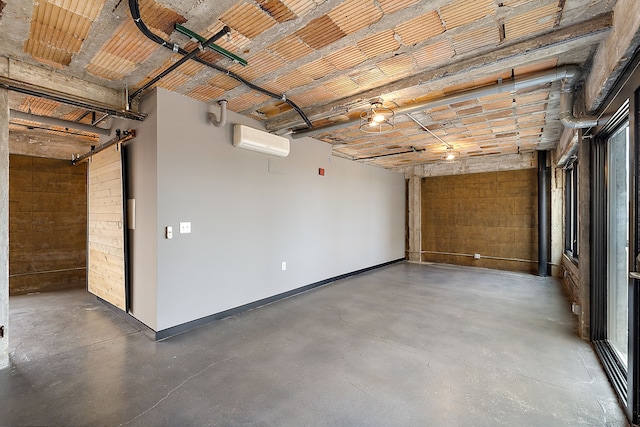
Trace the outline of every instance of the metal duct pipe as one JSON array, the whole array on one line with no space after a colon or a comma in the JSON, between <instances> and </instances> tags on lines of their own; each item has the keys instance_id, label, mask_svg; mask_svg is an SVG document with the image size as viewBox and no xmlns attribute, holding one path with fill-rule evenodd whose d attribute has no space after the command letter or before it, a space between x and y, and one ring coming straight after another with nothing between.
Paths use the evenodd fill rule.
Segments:
<instances>
[{"instance_id":1,"label":"metal duct pipe","mask_svg":"<svg viewBox=\"0 0 640 427\"><path fill-rule=\"evenodd\" d=\"M226 122L227 113L227 100L219 100L218 103L220 107L220 118L217 117L214 112L209 111L208 116L209 120L214 126L219 127L224 126Z\"/></svg>"},{"instance_id":2,"label":"metal duct pipe","mask_svg":"<svg viewBox=\"0 0 640 427\"><path fill-rule=\"evenodd\" d=\"M576 81L581 77L581 69L575 65L565 65L549 71L534 73L520 79L501 82L492 86L478 88L445 96L440 98L398 108L393 110L396 115L407 114L436 107L506 92L511 92L557 81L562 80L564 90L568 90L570 97L564 96L565 102L565 114L560 116L569 123L575 123L582 127L592 127L593 118L584 118L578 119L573 116L573 91ZM355 119L316 129L295 131L290 135L295 139L318 134L351 126L360 120ZM561 107L563 97L561 94Z\"/></svg>"},{"instance_id":3,"label":"metal duct pipe","mask_svg":"<svg viewBox=\"0 0 640 427\"><path fill-rule=\"evenodd\" d=\"M547 160L547 151L538 151L538 240L538 275L542 277L548 277L549 248L549 237L548 212L548 191Z\"/></svg>"},{"instance_id":4,"label":"metal duct pipe","mask_svg":"<svg viewBox=\"0 0 640 427\"><path fill-rule=\"evenodd\" d=\"M577 118L573 115L574 97L574 88L575 82L571 81L563 80L562 83L560 99L560 106L559 119L566 128L579 129L598 126L599 122L596 117L585 117Z\"/></svg>"},{"instance_id":5,"label":"metal duct pipe","mask_svg":"<svg viewBox=\"0 0 640 427\"><path fill-rule=\"evenodd\" d=\"M53 126L58 126L69 129L73 129L85 132L88 132L101 135L110 135L110 129L106 129L71 121L45 116L35 115L12 109L10 112L10 118L41 123Z\"/></svg>"}]
</instances>

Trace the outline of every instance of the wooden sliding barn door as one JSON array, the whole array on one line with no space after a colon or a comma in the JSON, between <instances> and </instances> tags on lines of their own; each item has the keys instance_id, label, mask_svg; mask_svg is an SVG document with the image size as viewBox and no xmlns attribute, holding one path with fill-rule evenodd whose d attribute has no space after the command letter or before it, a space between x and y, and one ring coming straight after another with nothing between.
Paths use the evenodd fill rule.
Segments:
<instances>
[{"instance_id":1,"label":"wooden sliding barn door","mask_svg":"<svg viewBox=\"0 0 640 427\"><path fill-rule=\"evenodd\" d=\"M93 155L89 161L88 176L88 291L102 299L125 311L128 310L125 255L125 230L123 166L121 144L116 144Z\"/></svg>"}]
</instances>

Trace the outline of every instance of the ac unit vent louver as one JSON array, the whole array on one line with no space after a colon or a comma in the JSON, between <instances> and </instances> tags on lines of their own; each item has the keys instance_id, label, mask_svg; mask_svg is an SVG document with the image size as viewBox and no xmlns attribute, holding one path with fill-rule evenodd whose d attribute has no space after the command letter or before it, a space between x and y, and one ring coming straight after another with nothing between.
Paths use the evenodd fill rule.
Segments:
<instances>
[{"instance_id":1,"label":"ac unit vent louver","mask_svg":"<svg viewBox=\"0 0 640 427\"><path fill-rule=\"evenodd\" d=\"M287 157L290 151L290 141L286 138L242 125L235 124L234 129L233 146L272 155L280 157Z\"/></svg>"}]
</instances>

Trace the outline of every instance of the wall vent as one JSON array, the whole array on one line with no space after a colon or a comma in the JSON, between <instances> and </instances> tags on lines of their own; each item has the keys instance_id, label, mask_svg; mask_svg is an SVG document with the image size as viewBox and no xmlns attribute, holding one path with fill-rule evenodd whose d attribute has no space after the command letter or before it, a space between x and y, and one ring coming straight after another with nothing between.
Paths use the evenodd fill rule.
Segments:
<instances>
[{"instance_id":1,"label":"wall vent","mask_svg":"<svg viewBox=\"0 0 640 427\"><path fill-rule=\"evenodd\" d=\"M242 125L235 124L234 127L234 132L233 145L240 148L272 155L280 157L287 157L290 151L290 142L287 138L272 134Z\"/></svg>"}]
</instances>

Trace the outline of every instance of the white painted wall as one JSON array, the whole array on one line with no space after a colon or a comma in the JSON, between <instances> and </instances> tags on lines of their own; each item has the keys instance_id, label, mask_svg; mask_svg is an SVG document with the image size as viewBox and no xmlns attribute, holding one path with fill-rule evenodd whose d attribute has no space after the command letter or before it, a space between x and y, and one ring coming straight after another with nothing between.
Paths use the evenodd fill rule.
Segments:
<instances>
[{"instance_id":1,"label":"white painted wall","mask_svg":"<svg viewBox=\"0 0 640 427\"><path fill-rule=\"evenodd\" d=\"M309 138L292 141L291 156L283 159L232 147L232 124L239 123L261 128L259 123L229 111L227 126L218 129L207 122L207 104L159 88L156 95L145 100L143 107L150 116L138 129L138 137L130 146L130 193L136 198L137 220L133 249L133 315L155 330L162 330L329 278L404 257L405 183L402 174L333 157L329 145ZM179 234L179 222L191 222L192 234ZM155 323L148 320L154 298L157 302ZM166 225L174 228L173 240L163 239ZM281 174L269 173L269 161L282 170ZM147 128L151 122L157 124L156 132ZM326 171L324 178L317 173L322 166ZM287 262L287 271L280 270L282 261ZM157 217L153 219L154 201L157 205Z\"/></svg>"},{"instance_id":2,"label":"white painted wall","mask_svg":"<svg viewBox=\"0 0 640 427\"><path fill-rule=\"evenodd\" d=\"M136 138L126 145L125 150L127 162L125 168L127 175L127 198L135 200L136 207L135 230L129 231L129 250L136 262L129 264L131 283L131 292L130 313L155 331L157 327L157 242L163 236L158 226L157 197L157 138L158 126L156 109L157 105L156 92L152 92L142 101L141 108L150 116L142 123L118 121L111 129L119 128L123 130L134 128L137 132Z\"/></svg>"}]
</instances>

